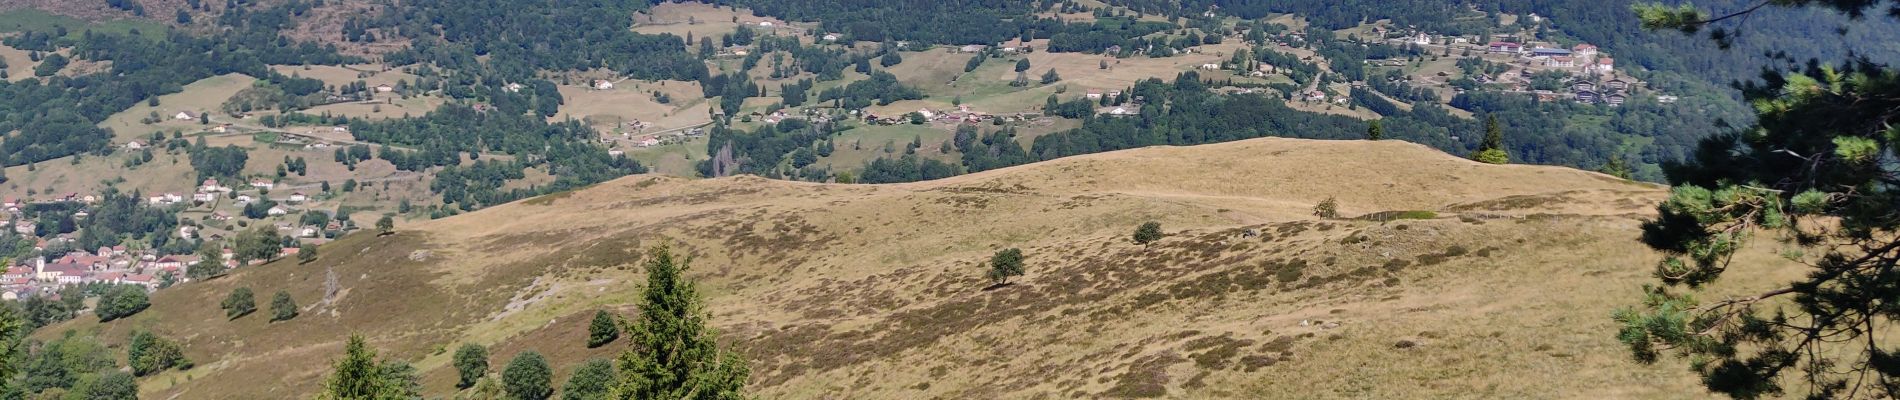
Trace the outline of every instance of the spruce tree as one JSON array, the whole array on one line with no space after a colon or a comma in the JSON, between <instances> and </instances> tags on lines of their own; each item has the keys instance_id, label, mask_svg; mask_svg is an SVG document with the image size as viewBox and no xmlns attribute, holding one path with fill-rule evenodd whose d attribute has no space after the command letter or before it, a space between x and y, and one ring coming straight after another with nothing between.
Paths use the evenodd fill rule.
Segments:
<instances>
[{"instance_id":1,"label":"spruce tree","mask_svg":"<svg viewBox=\"0 0 1900 400\"><path fill-rule=\"evenodd\" d=\"M369 348L364 337L353 334L346 343L344 358L333 364L333 372L326 381L323 390L317 397L328 400L382 399L405 399L420 398L415 391L413 368L401 363L378 363L375 350Z\"/></svg>"},{"instance_id":2,"label":"spruce tree","mask_svg":"<svg viewBox=\"0 0 1900 400\"><path fill-rule=\"evenodd\" d=\"M707 313L702 305L695 285L682 275L691 261L675 258L668 248L662 247L651 250L645 265L649 280L642 295L640 316L625 329L632 346L618 358L619 376L612 398L628 399L744 399L743 390L750 371L737 354L719 348L714 330L706 326Z\"/></svg>"},{"instance_id":3,"label":"spruce tree","mask_svg":"<svg viewBox=\"0 0 1900 400\"><path fill-rule=\"evenodd\" d=\"M1384 134L1382 124L1379 120L1371 120L1367 132L1367 139L1373 141L1382 140Z\"/></svg>"},{"instance_id":4,"label":"spruce tree","mask_svg":"<svg viewBox=\"0 0 1900 400\"><path fill-rule=\"evenodd\" d=\"M615 320L612 315L604 310L599 310L595 315L590 324L589 331L589 336L587 344L587 348L595 348L612 342L618 338L620 333Z\"/></svg>"},{"instance_id":5,"label":"spruce tree","mask_svg":"<svg viewBox=\"0 0 1900 400\"><path fill-rule=\"evenodd\" d=\"M1473 160L1491 164L1504 164L1509 163L1509 157L1502 144L1502 132L1495 115L1488 116L1485 125L1485 136L1478 149L1473 155Z\"/></svg>"},{"instance_id":6,"label":"spruce tree","mask_svg":"<svg viewBox=\"0 0 1900 400\"><path fill-rule=\"evenodd\" d=\"M0 305L0 396L22 389L15 386L18 382L14 378L24 370L20 367L26 363L27 349L25 345L25 338L27 334L25 318L12 306Z\"/></svg>"}]
</instances>

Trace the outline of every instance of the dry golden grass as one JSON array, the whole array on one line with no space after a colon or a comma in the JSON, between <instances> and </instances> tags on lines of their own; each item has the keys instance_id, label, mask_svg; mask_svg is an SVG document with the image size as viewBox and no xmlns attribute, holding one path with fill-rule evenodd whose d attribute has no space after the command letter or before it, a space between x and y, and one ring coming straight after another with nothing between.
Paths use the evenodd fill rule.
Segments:
<instances>
[{"instance_id":1,"label":"dry golden grass","mask_svg":"<svg viewBox=\"0 0 1900 400\"><path fill-rule=\"evenodd\" d=\"M200 80L186 85L181 92L160 96L158 106L148 106L146 102L140 102L124 111L113 114L99 124L101 128L111 129L115 135L114 144L122 144L134 140L148 141L147 137L154 131L196 133L209 128L195 120L183 121L174 119L174 115L180 112L189 112L195 115L202 112L218 113L223 103L241 90L249 87L258 80L250 76L234 73ZM144 124L139 121L148 118L154 112L159 113L160 121L155 124Z\"/></svg>"},{"instance_id":2,"label":"dry golden grass","mask_svg":"<svg viewBox=\"0 0 1900 400\"><path fill-rule=\"evenodd\" d=\"M79 193L84 194L98 194L107 186L102 180L125 179L112 185L124 191L138 190L148 194L171 192L187 196L196 185L195 174L187 157L182 151L174 154L159 152L151 162L132 168L126 168L124 162L131 154L117 154L105 157L85 156L75 165L69 157L37 163L31 172L25 165L6 167L7 182L0 186L0 196L21 198L46 198L53 194ZM37 196L27 196L30 189Z\"/></svg>"},{"instance_id":3,"label":"dry golden grass","mask_svg":"<svg viewBox=\"0 0 1900 400\"><path fill-rule=\"evenodd\" d=\"M39 63L32 61L28 51L18 49L3 45L0 45L0 60L3 60L7 68L8 76L5 80L9 82L13 82L32 77L34 68Z\"/></svg>"},{"instance_id":4,"label":"dry golden grass","mask_svg":"<svg viewBox=\"0 0 1900 400\"><path fill-rule=\"evenodd\" d=\"M1633 364L1611 338L1609 311L1633 302L1655 256L1634 240L1637 223L1664 194L1662 188L1564 168L1478 164L1408 143L1261 139L1207 146L1150 148L1069 158L930 182L890 185L824 185L740 177L706 180L637 176L440 220L401 224L395 236L354 235L322 248L323 259L306 266L283 262L157 293L152 310L102 327L111 341L137 326L182 339L199 365L189 380L147 379L147 397L216 398L302 397L314 390L347 334L360 331L387 356L416 362L432 395L452 394L447 351L464 342L494 345L497 365L519 350L539 349L561 369L624 349L624 342L585 351L582 322L599 308L632 313L641 251L665 243L695 257L692 269L725 342L745 352L754 370L752 389L766 398L1666 398L1701 394L1677 360L1650 367ZM288 288L303 305L317 304L325 271L336 270L342 287L335 302L288 323L266 324L257 315L226 323L214 305L235 286L250 286L264 294ZM1027 252L1030 273L1009 286L987 291L978 262L1006 246ZM1335 196L1346 216L1393 210L1436 210L1441 218L1390 222L1314 219L1310 207ZM1134 225L1159 220L1170 237L1145 248L1126 239ZM1723 287L1759 284L1781 272L1773 270L1723 281ZM1745 263L1774 265L1765 249L1749 249ZM87 319L39 332L100 327Z\"/></svg>"},{"instance_id":5,"label":"dry golden grass","mask_svg":"<svg viewBox=\"0 0 1900 400\"><path fill-rule=\"evenodd\" d=\"M379 64L365 64L361 65L335 66L319 65L307 66L285 65L274 65L269 68L281 74L321 80L328 86L340 86L362 81L372 88L378 85L386 84L394 86L403 81L414 83L418 77L399 70L389 69Z\"/></svg>"},{"instance_id":6,"label":"dry golden grass","mask_svg":"<svg viewBox=\"0 0 1900 400\"><path fill-rule=\"evenodd\" d=\"M561 85L558 89L566 102L551 120L579 119L593 121L592 126L606 136L617 132L638 134L629 125L637 121L652 124L645 132L651 132L702 125L711 122L709 110L713 103L703 98L698 82L623 80L610 90L596 90L580 85ZM660 104L653 99L655 90L666 94L673 100L668 104Z\"/></svg>"},{"instance_id":7,"label":"dry golden grass","mask_svg":"<svg viewBox=\"0 0 1900 400\"><path fill-rule=\"evenodd\" d=\"M709 37L715 40L722 35L732 33L741 24L756 28L760 22L772 22L778 34L791 35L802 33L804 29L775 18L755 16L750 10L716 6L711 4L670 2L655 5L645 13L634 15L632 31L644 34L671 34L685 38L690 33L695 39Z\"/></svg>"}]
</instances>

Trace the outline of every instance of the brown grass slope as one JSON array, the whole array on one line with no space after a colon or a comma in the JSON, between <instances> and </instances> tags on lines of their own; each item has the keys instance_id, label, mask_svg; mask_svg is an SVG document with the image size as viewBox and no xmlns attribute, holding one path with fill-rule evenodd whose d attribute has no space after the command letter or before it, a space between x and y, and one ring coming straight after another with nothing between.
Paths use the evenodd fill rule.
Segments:
<instances>
[{"instance_id":1,"label":"brown grass slope","mask_svg":"<svg viewBox=\"0 0 1900 400\"><path fill-rule=\"evenodd\" d=\"M1666 398L1701 394L1679 364L1636 366L1613 340L1609 311L1634 300L1655 257L1634 240L1636 226L1664 189L1564 168L1480 165L1408 143L1261 139L1208 146L1142 149L1078 157L930 182L895 185L823 185L742 177L706 180L638 176L441 220L402 226L394 236L354 235L322 248L323 259L307 265L284 262L243 270L223 279L161 291L144 314L102 326L85 320L45 330L97 330L115 342L137 327L184 340L198 368L144 380L150 398L286 398L314 392L350 332L364 333L384 354L416 362L432 394L453 392L448 350L466 341L493 345L497 369L520 350L537 349L557 364L558 381L587 357L612 357L625 343L585 350L586 320L601 307L629 314L640 283L639 256L648 247L668 243L696 257L692 268L725 342L744 352L754 371L752 388L766 398ZM269 325L260 314L226 322L216 303L236 286L250 286L262 297L286 289L308 308L297 320ZM988 291L978 262L1005 246L1024 248L1030 272L1010 286ZM1436 210L1440 218L1384 222L1312 218L1310 206L1331 195L1347 217L1391 210ZM1146 247L1130 243L1129 232L1146 220L1161 221L1170 237ZM322 303L329 270L338 277L334 299ZM1772 260L1764 251L1743 261Z\"/></svg>"}]
</instances>

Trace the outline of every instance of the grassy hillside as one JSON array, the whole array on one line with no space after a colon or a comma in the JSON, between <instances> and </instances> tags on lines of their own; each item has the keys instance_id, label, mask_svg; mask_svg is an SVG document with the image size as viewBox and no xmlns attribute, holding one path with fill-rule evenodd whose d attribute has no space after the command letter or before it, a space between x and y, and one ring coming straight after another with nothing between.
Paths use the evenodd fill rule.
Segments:
<instances>
[{"instance_id":1,"label":"grassy hillside","mask_svg":"<svg viewBox=\"0 0 1900 400\"><path fill-rule=\"evenodd\" d=\"M497 367L522 350L539 350L557 366L557 383L587 357L611 357L625 342L585 349L586 322L597 308L632 314L642 252L666 243L695 256L693 268L724 341L744 351L754 370L752 388L764 398L1665 398L1702 392L1678 362L1636 366L1612 337L1611 310L1635 299L1655 257L1634 240L1637 223L1665 193L1662 188L1564 168L1480 165L1409 143L1263 139L1208 146L1144 149L1084 156L930 182L894 185L823 185L741 177L707 180L637 176L440 220L403 225L394 236L353 235L325 246L314 263L280 262L156 293L151 310L102 326L90 318L46 328L42 337L77 328L120 343L132 328L150 329L184 342L197 368L142 380L148 398L290 398L314 392L350 333L364 333L384 354L416 362L433 394L450 394L454 378L447 350L467 341L491 345ZM216 303L239 285L263 294L288 289L306 309L301 318L271 325L258 315L227 322ZM978 262L1007 246L1028 254L1028 274L1012 285L988 290ZM1170 236L1148 247L1128 239L1136 224L1159 220ZM1353 217L1398 210L1434 210L1434 218L1387 221ZM1344 219L1312 218L1312 205L1336 196ZM1771 253L1745 253L1737 266L1773 265ZM1747 285L1772 274L1734 274L1720 285Z\"/></svg>"}]
</instances>

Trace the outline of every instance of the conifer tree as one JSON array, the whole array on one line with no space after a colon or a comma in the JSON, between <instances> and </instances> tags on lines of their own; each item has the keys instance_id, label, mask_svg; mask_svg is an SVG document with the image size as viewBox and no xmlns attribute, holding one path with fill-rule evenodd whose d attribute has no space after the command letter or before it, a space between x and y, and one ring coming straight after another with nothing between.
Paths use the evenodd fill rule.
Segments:
<instances>
[{"instance_id":1,"label":"conifer tree","mask_svg":"<svg viewBox=\"0 0 1900 400\"><path fill-rule=\"evenodd\" d=\"M419 389L413 367L399 362L378 363L375 350L369 348L364 337L353 334L346 343L344 358L333 364L333 371L317 398L327 400L351 400L420 399Z\"/></svg>"},{"instance_id":2,"label":"conifer tree","mask_svg":"<svg viewBox=\"0 0 1900 400\"><path fill-rule=\"evenodd\" d=\"M589 338L587 344L589 348L595 348L612 342L618 338L620 333L615 320L612 315L604 310L599 310L595 315L590 324L589 331Z\"/></svg>"},{"instance_id":3,"label":"conifer tree","mask_svg":"<svg viewBox=\"0 0 1900 400\"><path fill-rule=\"evenodd\" d=\"M1495 115L1487 117L1485 124L1485 136L1479 147L1477 152L1473 153L1473 159L1477 161L1492 164L1504 164L1509 163L1509 157L1502 144L1502 132Z\"/></svg>"},{"instance_id":4,"label":"conifer tree","mask_svg":"<svg viewBox=\"0 0 1900 400\"><path fill-rule=\"evenodd\" d=\"M1383 140L1384 131L1382 125L1382 124L1378 119L1370 121L1367 133L1367 139L1372 141Z\"/></svg>"},{"instance_id":5,"label":"conifer tree","mask_svg":"<svg viewBox=\"0 0 1900 400\"><path fill-rule=\"evenodd\" d=\"M640 316L625 329L633 347L618 357L619 377L611 398L622 399L746 399L742 391L750 372L738 354L719 348L714 330L706 326L707 313L704 309L694 284L683 276L691 261L676 258L668 248L660 247L650 251L645 266L648 273L648 281L642 297Z\"/></svg>"},{"instance_id":6,"label":"conifer tree","mask_svg":"<svg viewBox=\"0 0 1900 400\"><path fill-rule=\"evenodd\" d=\"M1693 160L1667 171L1675 189L1658 208L1658 217L1644 223L1642 241L1665 255L1653 272L1662 285L1646 286L1640 304L1617 311L1613 318L1623 325L1616 335L1640 362L1653 362L1666 352L1684 356L1709 390L1740 399L1779 397L1790 390L1810 399L1851 398L1892 398L1900 396L1900 363L1888 332L1899 317L1900 283L1895 271L1900 265L1899 175L1893 162L1900 156L1900 94L1900 70L1855 58L1835 67L1814 63L1805 68L1763 75L1763 81L1743 84L1742 91L1758 112L1754 126L1705 138ZM1829 8L1855 16L1894 15L1887 1L1834 0L1814 1L1773 0L1727 15L1710 17L1692 6L1641 5L1635 8L1646 28L1703 32L1725 45L1746 15L1810 6ZM1747 259L1734 256L1756 236L1767 236L1787 260L1773 268L1730 268ZM1728 274L1772 274L1772 286L1728 289L1702 298L1707 285ZM1789 283L1789 268L1805 272Z\"/></svg>"}]
</instances>

